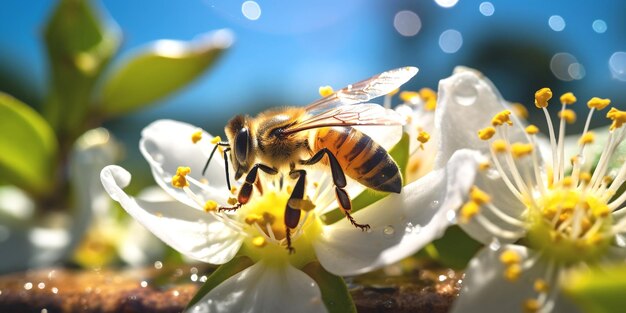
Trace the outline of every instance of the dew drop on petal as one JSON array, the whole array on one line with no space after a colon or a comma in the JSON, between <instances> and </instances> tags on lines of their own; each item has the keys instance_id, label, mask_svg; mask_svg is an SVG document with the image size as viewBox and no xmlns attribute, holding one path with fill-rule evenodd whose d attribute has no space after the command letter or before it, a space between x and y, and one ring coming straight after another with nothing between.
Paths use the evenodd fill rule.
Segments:
<instances>
[{"instance_id":1,"label":"dew drop on petal","mask_svg":"<svg viewBox=\"0 0 626 313\"><path fill-rule=\"evenodd\" d=\"M207 304L205 303L200 303L195 306L192 311L194 313L207 313L209 312L209 308Z\"/></svg>"},{"instance_id":2,"label":"dew drop on petal","mask_svg":"<svg viewBox=\"0 0 626 313\"><path fill-rule=\"evenodd\" d=\"M499 240L495 238L494 238L489 245L489 249L493 250L491 251L496 251L500 250L501 246L501 244Z\"/></svg>"},{"instance_id":3,"label":"dew drop on petal","mask_svg":"<svg viewBox=\"0 0 626 313\"><path fill-rule=\"evenodd\" d=\"M384 227L383 231L384 235L389 236L390 236L394 235L395 231L394 227L392 225L388 225Z\"/></svg>"},{"instance_id":4,"label":"dew drop on petal","mask_svg":"<svg viewBox=\"0 0 626 313\"><path fill-rule=\"evenodd\" d=\"M617 79L621 81L626 81L626 52L620 51L612 54L609 60L609 67L614 79Z\"/></svg>"},{"instance_id":5,"label":"dew drop on petal","mask_svg":"<svg viewBox=\"0 0 626 313\"><path fill-rule=\"evenodd\" d=\"M196 274L192 274L190 278L192 280L190 281L196 282L198 279L198 275Z\"/></svg>"},{"instance_id":6,"label":"dew drop on petal","mask_svg":"<svg viewBox=\"0 0 626 313\"><path fill-rule=\"evenodd\" d=\"M433 200L430 205L433 209L438 207L440 202L437 200Z\"/></svg>"},{"instance_id":7,"label":"dew drop on petal","mask_svg":"<svg viewBox=\"0 0 626 313\"><path fill-rule=\"evenodd\" d=\"M203 283L207 281L207 276L204 276L204 275L200 277L199 280L199 281Z\"/></svg>"},{"instance_id":8,"label":"dew drop on petal","mask_svg":"<svg viewBox=\"0 0 626 313\"><path fill-rule=\"evenodd\" d=\"M455 101L459 104L465 106L469 106L473 105L476 101L478 96L478 91L475 84L477 82L473 79L459 79L454 83L453 90L454 90L453 95Z\"/></svg>"},{"instance_id":9,"label":"dew drop on petal","mask_svg":"<svg viewBox=\"0 0 626 313\"><path fill-rule=\"evenodd\" d=\"M454 210L450 210L446 213L446 217L448 221L448 222L452 223L456 223L456 212Z\"/></svg>"}]
</instances>

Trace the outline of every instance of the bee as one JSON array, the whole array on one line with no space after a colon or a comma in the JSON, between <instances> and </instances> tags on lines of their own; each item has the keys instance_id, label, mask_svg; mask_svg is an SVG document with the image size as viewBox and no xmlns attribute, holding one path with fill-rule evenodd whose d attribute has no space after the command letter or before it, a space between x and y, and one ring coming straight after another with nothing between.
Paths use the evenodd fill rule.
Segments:
<instances>
[{"instance_id":1,"label":"bee","mask_svg":"<svg viewBox=\"0 0 626 313\"><path fill-rule=\"evenodd\" d=\"M255 185L260 189L258 170L270 175L285 173L297 180L285 209L285 218L287 249L292 253L290 233L298 224L302 211L293 205L304 198L306 181L306 167L321 162L329 166L339 207L351 224L364 231L371 227L367 224L358 224L351 215L351 201L346 189L346 174L364 186L382 192L401 193L402 177L397 165L385 149L371 138L352 126L371 125L403 125L404 121L398 114L375 103L363 103L369 100L392 92L413 77L419 70L414 67L404 67L381 73L363 81L355 83L304 107L289 107L269 109L253 117L246 115L237 115L230 120L224 128L228 141L218 142L207 160L203 175L218 146L222 146L224 159L227 164L229 154L234 172L234 179L239 180L245 173L245 179L239 190L236 204L230 207L221 207L220 210L235 210L249 202ZM226 177L229 190L230 186L228 167L226 163Z\"/></svg>"}]
</instances>

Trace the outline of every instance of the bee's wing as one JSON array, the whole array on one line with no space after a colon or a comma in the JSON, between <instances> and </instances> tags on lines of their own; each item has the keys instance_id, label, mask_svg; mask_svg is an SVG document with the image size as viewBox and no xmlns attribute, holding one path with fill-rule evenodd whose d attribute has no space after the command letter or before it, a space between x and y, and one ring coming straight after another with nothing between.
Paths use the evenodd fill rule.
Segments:
<instances>
[{"instance_id":1,"label":"bee's wing","mask_svg":"<svg viewBox=\"0 0 626 313\"><path fill-rule=\"evenodd\" d=\"M376 125L381 126L402 125L406 122L402 116L393 110L385 108L375 103L362 103L364 104L354 105L339 106L315 115L311 115L292 125L284 129L284 133L288 134L315 128L335 126L371 126Z\"/></svg>"},{"instance_id":2,"label":"bee's wing","mask_svg":"<svg viewBox=\"0 0 626 313\"><path fill-rule=\"evenodd\" d=\"M417 74L419 68L406 66L381 73L370 78L350 85L328 96L318 100L306 106L306 110L314 114L326 111L336 107L366 102L374 98L388 94L399 87Z\"/></svg>"}]
</instances>

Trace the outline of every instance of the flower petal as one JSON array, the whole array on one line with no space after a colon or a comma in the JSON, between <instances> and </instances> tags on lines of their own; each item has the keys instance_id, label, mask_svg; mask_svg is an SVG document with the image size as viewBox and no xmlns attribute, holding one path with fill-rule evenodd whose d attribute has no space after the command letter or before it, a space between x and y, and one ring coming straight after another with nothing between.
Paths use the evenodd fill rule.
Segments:
<instances>
[{"instance_id":1,"label":"flower petal","mask_svg":"<svg viewBox=\"0 0 626 313\"><path fill-rule=\"evenodd\" d=\"M494 250L485 248L474 257L470 262L463 281L463 287L459 296L453 305L451 313L464 312L475 313L504 312L524 312L523 305L527 299L537 299L537 294L533 288L536 279L543 278L546 271L546 266L541 259L531 268L523 271L518 280L514 282L509 281L504 278L505 265L499 259L503 250ZM555 298L554 309L550 312L580 312L567 300L559 294ZM528 257L534 257L534 252L518 245L508 245L503 248L513 250L524 259Z\"/></svg>"},{"instance_id":2,"label":"flower petal","mask_svg":"<svg viewBox=\"0 0 626 313\"><path fill-rule=\"evenodd\" d=\"M460 206L474 180L477 164L477 153L466 150L461 150L454 154L445 168L434 171L403 188L401 194L392 194L353 215L359 223L370 223L371 231L361 232L344 219L334 224L325 226L319 237L313 244L320 262L326 270L337 275L353 275L369 271L381 266L396 262L412 254L433 240L441 236L453 219L455 210Z\"/></svg>"},{"instance_id":3,"label":"flower petal","mask_svg":"<svg viewBox=\"0 0 626 313\"><path fill-rule=\"evenodd\" d=\"M328 312L322 301L320 289L314 280L301 271L288 264L271 264L261 261L231 277L213 289L195 305L186 312L239 312L244 313L251 312L304 312L308 313L319 312Z\"/></svg>"},{"instance_id":4,"label":"flower petal","mask_svg":"<svg viewBox=\"0 0 626 313\"><path fill-rule=\"evenodd\" d=\"M169 120L158 120L147 126L142 132L142 138L140 142L140 150L150 165L156 183L178 200L192 207L200 208L182 189L173 187L170 182L179 166L187 166L191 168L191 172L188 176L198 181L206 177L209 183L201 188L193 184L189 186L195 193L203 194L206 200L214 200L224 206L230 193L226 186L224 163L220 156L216 153L203 178L202 171L213 145L207 143L214 137L203 131L201 141L195 144L191 140L191 135L200 129L196 127L185 123Z\"/></svg>"},{"instance_id":5,"label":"flower petal","mask_svg":"<svg viewBox=\"0 0 626 313\"><path fill-rule=\"evenodd\" d=\"M113 199L119 202L126 211L155 235L173 248L185 255L198 260L214 264L222 264L232 259L241 246L243 239L241 234L210 214L196 210L177 201L149 201L130 197L122 189L130 183L131 176L126 170L118 166L106 166L101 173L101 178L104 188Z\"/></svg>"}]
</instances>

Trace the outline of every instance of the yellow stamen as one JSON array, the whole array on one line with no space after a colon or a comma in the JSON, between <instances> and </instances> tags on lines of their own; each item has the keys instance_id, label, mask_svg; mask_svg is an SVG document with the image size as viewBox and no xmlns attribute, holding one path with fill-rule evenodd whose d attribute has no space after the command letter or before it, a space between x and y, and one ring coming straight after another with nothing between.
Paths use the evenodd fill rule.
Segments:
<instances>
[{"instance_id":1,"label":"yellow stamen","mask_svg":"<svg viewBox=\"0 0 626 313\"><path fill-rule=\"evenodd\" d=\"M562 104L570 105L576 102L577 100L573 93L571 92L567 92L560 97L560 100Z\"/></svg>"},{"instance_id":2,"label":"yellow stamen","mask_svg":"<svg viewBox=\"0 0 626 313\"><path fill-rule=\"evenodd\" d=\"M435 110L437 103L437 93L433 90L429 88L424 88L420 89L419 94L425 103L424 104L424 109L428 111L432 111Z\"/></svg>"},{"instance_id":3,"label":"yellow stamen","mask_svg":"<svg viewBox=\"0 0 626 313\"><path fill-rule=\"evenodd\" d=\"M211 139L211 144L216 144L222 141L222 140L220 136L216 136Z\"/></svg>"},{"instance_id":4,"label":"yellow stamen","mask_svg":"<svg viewBox=\"0 0 626 313\"><path fill-rule=\"evenodd\" d=\"M255 246L260 248L265 246L267 243L267 242L264 237L260 236L258 236L254 238L253 237L252 244Z\"/></svg>"},{"instance_id":5,"label":"yellow stamen","mask_svg":"<svg viewBox=\"0 0 626 313\"><path fill-rule=\"evenodd\" d=\"M315 206L311 200L307 198L308 199L292 199L288 200L288 204L292 207L303 211L309 211L314 210Z\"/></svg>"},{"instance_id":6,"label":"yellow stamen","mask_svg":"<svg viewBox=\"0 0 626 313\"><path fill-rule=\"evenodd\" d=\"M326 97L334 93L334 91L332 87L327 85L328 86L323 86L319 87L319 92L320 96L325 97Z\"/></svg>"},{"instance_id":7,"label":"yellow stamen","mask_svg":"<svg viewBox=\"0 0 626 313\"><path fill-rule=\"evenodd\" d=\"M500 254L500 262L505 265L509 266L511 265L518 264L521 262L521 258L519 254L516 251L512 250L506 250Z\"/></svg>"},{"instance_id":8,"label":"yellow stamen","mask_svg":"<svg viewBox=\"0 0 626 313\"><path fill-rule=\"evenodd\" d=\"M533 145L529 143L522 143L516 142L518 143L513 143L511 146L511 154L516 158L520 158L529 155L533 150Z\"/></svg>"},{"instance_id":9,"label":"yellow stamen","mask_svg":"<svg viewBox=\"0 0 626 313\"><path fill-rule=\"evenodd\" d=\"M552 97L552 91L548 88L542 88L535 93L535 106L538 108L544 108L548 106L548 102Z\"/></svg>"},{"instance_id":10,"label":"yellow stamen","mask_svg":"<svg viewBox=\"0 0 626 313\"><path fill-rule=\"evenodd\" d=\"M581 174L580 172L580 177L579 177L581 182L589 183L591 179L591 174L588 172L582 172Z\"/></svg>"},{"instance_id":11,"label":"yellow stamen","mask_svg":"<svg viewBox=\"0 0 626 313\"><path fill-rule=\"evenodd\" d=\"M263 220L263 217L257 214L251 213L253 214L249 214L245 217L244 222L249 225L251 225L260 221Z\"/></svg>"},{"instance_id":12,"label":"yellow stamen","mask_svg":"<svg viewBox=\"0 0 626 313\"><path fill-rule=\"evenodd\" d=\"M549 286L547 282L543 279L536 279L534 283L534 290L539 293L547 293L549 290Z\"/></svg>"},{"instance_id":13,"label":"yellow stamen","mask_svg":"<svg viewBox=\"0 0 626 313\"><path fill-rule=\"evenodd\" d=\"M529 113L527 109L523 104L519 103L513 103L511 106L511 108L513 112L517 117L525 119L528 119L529 115Z\"/></svg>"},{"instance_id":14,"label":"yellow stamen","mask_svg":"<svg viewBox=\"0 0 626 313\"><path fill-rule=\"evenodd\" d=\"M613 107L610 110L607 114L606 117L614 121L610 127L610 130L615 130L613 129L620 128L625 122L626 124L626 112L624 111L619 110Z\"/></svg>"},{"instance_id":15,"label":"yellow stamen","mask_svg":"<svg viewBox=\"0 0 626 313\"><path fill-rule=\"evenodd\" d=\"M526 133L530 134L531 135L537 134L539 131L538 127L532 124L530 125L528 125L525 129Z\"/></svg>"},{"instance_id":16,"label":"yellow stamen","mask_svg":"<svg viewBox=\"0 0 626 313\"><path fill-rule=\"evenodd\" d=\"M190 172L190 168L188 167L178 167L176 173L172 178L171 184L175 187L178 188L188 187L189 185L188 181L187 181L185 176L189 174Z\"/></svg>"},{"instance_id":17,"label":"yellow stamen","mask_svg":"<svg viewBox=\"0 0 626 313\"><path fill-rule=\"evenodd\" d=\"M214 211L216 210L218 206L217 202L216 202L212 200L208 200L205 204L204 207L204 211L207 212Z\"/></svg>"},{"instance_id":18,"label":"yellow stamen","mask_svg":"<svg viewBox=\"0 0 626 313\"><path fill-rule=\"evenodd\" d=\"M611 102L611 100L609 99L604 99L596 97L592 97L588 102L587 105L590 109L593 108L598 109L596 110L601 110L607 107Z\"/></svg>"},{"instance_id":19,"label":"yellow stamen","mask_svg":"<svg viewBox=\"0 0 626 313\"><path fill-rule=\"evenodd\" d=\"M593 132L589 131L584 134L583 134L579 140L579 144L589 144L594 142L595 137Z\"/></svg>"},{"instance_id":20,"label":"yellow stamen","mask_svg":"<svg viewBox=\"0 0 626 313\"><path fill-rule=\"evenodd\" d=\"M504 272L504 276L508 281L513 282L517 281L521 275L522 271L522 267L518 264L513 264L508 266L507 266Z\"/></svg>"},{"instance_id":21,"label":"yellow stamen","mask_svg":"<svg viewBox=\"0 0 626 313\"><path fill-rule=\"evenodd\" d=\"M397 94L400 90L401 89L397 88L393 90L387 94L387 95L391 97Z\"/></svg>"},{"instance_id":22,"label":"yellow stamen","mask_svg":"<svg viewBox=\"0 0 626 313\"><path fill-rule=\"evenodd\" d=\"M500 153L506 152L508 148L506 143L504 140L500 139L493 141L492 148L493 148L495 152Z\"/></svg>"},{"instance_id":23,"label":"yellow stamen","mask_svg":"<svg viewBox=\"0 0 626 313\"><path fill-rule=\"evenodd\" d=\"M477 203L475 204L481 205L490 202L491 198L487 193L480 189L476 186L473 186L470 191L470 197L471 201Z\"/></svg>"},{"instance_id":24,"label":"yellow stamen","mask_svg":"<svg viewBox=\"0 0 626 313\"><path fill-rule=\"evenodd\" d=\"M467 201L462 207L460 211L461 213L461 221L462 223L466 223L476 215L481 212L480 211L480 207L477 202L471 201Z\"/></svg>"},{"instance_id":25,"label":"yellow stamen","mask_svg":"<svg viewBox=\"0 0 626 313\"><path fill-rule=\"evenodd\" d=\"M541 306L538 300L534 299L527 299L524 301L523 308L524 313L535 313L539 311L541 307Z\"/></svg>"},{"instance_id":26,"label":"yellow stamen","mask_svg":"<svg viewBox=\"0 0 626 313\"><path fill-rule=\"evenodd\" d=\"M572 186L573 184L573 180L571 176L567 176L563 178L561 182L564 187L568 188Z\"/></svg>"},{"instance_id":27,"label":"yellow stamen","mask_svg":"<svg viewBox=\"0 0 626 313\"><path fill-rule=\"evenodd\" d=\"M401 93L400 91L399 97L403 102L408 103L412 102L411 100L415 98L416 97L420 97L419 93L414 91L402 91Z\"/></svg>"},{"instance_id":28,"label":"yellow stamen","mask_svg":"<svg viewBox=\"0 0 626 313\"><path fill-rule=\"evenodd\" d=\"M238 203L238 202L237 198L231 197L229 197L227 201L228 204L230 205L234 205Z\"/></svg>"},{"instance_id":29,"label":"yellow stamen","mask_svg":"<svg viewBox=\"0 0 626 313\"><path fill-rule=\"evenodd\" d=\"M569 124L571 124L575 122L576 120L576 113L572 110L568 109L564 109L566 110L563 110L558 113L558 117L563 119Z\"/></svg>"},{"instance_id":30,"label":"yellow stamen","mask_svg":"<svg viewBox=\"0 0 626 313\"><path fill-rule=\"evenodd\" d=\"M491 164L487 161L483 162L482 161L479 165L479 170L486 170L490 168L491 166Z\"/></svg>"},{"instance_id":31,"label":"yellow stamen","mask_svg":"<svg viewBox=\"0 0 626 313\"><path fill-rule=\"evenodd\" d=\"M238 189L234 186L232 186L230 190L231 194L234 194L232 195L236 194L237 190Z\"/></svg>"},{"instance_id":32,"label":"yellow stamen","mask_svg":"<svg viewBox=\"0 0 626 313\"><path fill-rule=\"evenodd\" d=\"M418 141L423 144L428 142L430 139L430 134L425 131L419 131L417 138Z\"/></svg>"},{"instance_id":33,"label":"yellow stamen","mask_svg":"<svg viewBox=\"0 0 626 313\"><path fill-rule=\"evenodd\" d=\"M511 120L510 119L511 111L509 110L503 110L495 115L492 119L492 126L499 126L505 124L511 125L513 124Z\"/></svg>"},{"instance_id":34,"label":"yellow stamen","mask_svg":"<svg viewBox=\"0 0 626 313\"><path fill-rule=\"evenodd\" d=\"M489 126L478 131L478 137L483 140L487 140L492 138L496 131L494 127Z\"/></svg>"},{"instance_id":35,"label":"yellow stamen","mask_svg":"<svg viewBox=\"0 0 626 313\"><path fill-rule=\"evenodd\" d=\"M198 130L192 134L191 139L194 144L196 143L202 139L202 130Z\"/></svg>"},{"instance_id":36,"label":"yellow stamen","mask_svg":"<svg viewBox=\"0 0 626 313\"><path fill-rule=\"evenodd\" d=\"M263 212L262 215L263 215L263 219L264 223L269 224L273 224L275 222L276 218L274 215L268 212Z\"/></svg>"}]
</instances>

